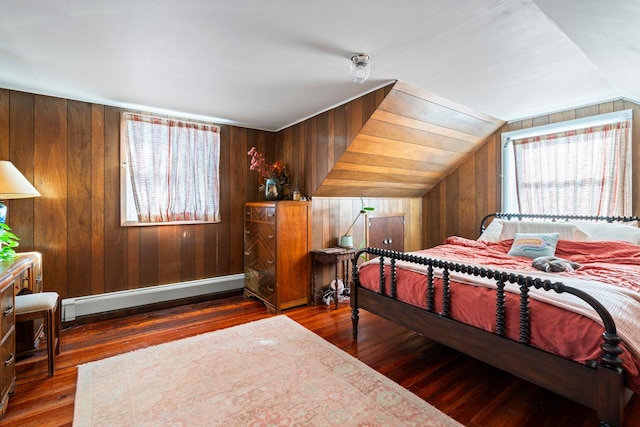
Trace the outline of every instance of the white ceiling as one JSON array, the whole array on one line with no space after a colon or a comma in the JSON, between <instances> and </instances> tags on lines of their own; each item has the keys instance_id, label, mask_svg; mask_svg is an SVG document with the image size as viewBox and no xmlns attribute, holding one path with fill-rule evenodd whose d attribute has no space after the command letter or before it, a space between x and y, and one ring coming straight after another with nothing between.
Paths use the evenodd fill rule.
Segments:
<instances>
[{"instance_id":1,"label":"white ceiling","mask_svg":"<svg viewBox=\"0 0 640 427\"><path fill-rule=\"evenodd\" d=\"M508 121L619 98L640 99L640 0L561 0L234 0L0 0L0 87L105 104L210 120L258 129L277 131L398 79L497 118ZM371 76L365 84L349 81L349 58L360 51L371 55Z\"/></svg>"}]
</instances>

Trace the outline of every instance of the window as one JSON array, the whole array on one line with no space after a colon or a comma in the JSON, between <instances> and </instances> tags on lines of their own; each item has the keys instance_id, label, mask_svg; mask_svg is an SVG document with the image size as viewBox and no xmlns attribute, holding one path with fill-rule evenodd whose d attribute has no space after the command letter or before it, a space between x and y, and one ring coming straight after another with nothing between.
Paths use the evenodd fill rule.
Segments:
<instances>
[{"instance_id":1,"label":"window","mask_svg":"<svg viewBox=\"0 0 640 427\"><path fill-rule=\"evenodd\" d=\"M123 113L121 119L123 170L121 183L122 201L122 225L153 225L200 222L220 222L219 205L219 153L220 149L219 128L212 125L175 120L130 113Z\"/></svg>"},{"instance_id":2,"label":"window","mask_svg":"<svg viewBox=\"0 0 640 427\"><path fill-rule=\"evenodd\" d=\"M502 208L504 212L551 214L622 216L631 214L631 110L619 112L502 134L503 147L502 152L503 163L502 168Z\"/></svg>"}]
</instances>

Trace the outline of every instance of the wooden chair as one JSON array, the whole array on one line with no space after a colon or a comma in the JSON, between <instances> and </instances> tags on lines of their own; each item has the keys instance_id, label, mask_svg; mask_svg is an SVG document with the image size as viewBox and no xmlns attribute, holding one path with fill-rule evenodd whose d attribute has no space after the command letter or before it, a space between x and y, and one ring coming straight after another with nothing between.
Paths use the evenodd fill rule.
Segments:
<instances>
[{"instance_id":1,"label":"wooden chair","mask_svg":"<svg viewBox=\"0 0 640 427\"><path fill-rule=\"evenodd\" d=\"M48 356L48 373L51 377L54 372L54 355L60 353L60 301L59 294L55 292L40 292L38 293L19 295L15 296L15 305L16 323L30 320L43 319L45 326Z\"/></svg>"}]
</instances>

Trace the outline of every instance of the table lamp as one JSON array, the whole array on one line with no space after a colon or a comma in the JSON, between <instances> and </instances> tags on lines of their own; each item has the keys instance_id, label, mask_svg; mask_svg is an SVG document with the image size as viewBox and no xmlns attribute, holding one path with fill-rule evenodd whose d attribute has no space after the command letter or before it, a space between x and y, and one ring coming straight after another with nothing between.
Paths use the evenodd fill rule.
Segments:
<instances>
[{"instance_id":1,"label":"table lamp","mask_svg":"<svg viewBox=\"0 0 640 427\"><path fill-rule=\"evenodd\" d=\"M3 200L38 197L40 194L33 186L10 161L0 160L0 223L6 223L7 207L2 201Z\"/></svg>"}]
</instances>

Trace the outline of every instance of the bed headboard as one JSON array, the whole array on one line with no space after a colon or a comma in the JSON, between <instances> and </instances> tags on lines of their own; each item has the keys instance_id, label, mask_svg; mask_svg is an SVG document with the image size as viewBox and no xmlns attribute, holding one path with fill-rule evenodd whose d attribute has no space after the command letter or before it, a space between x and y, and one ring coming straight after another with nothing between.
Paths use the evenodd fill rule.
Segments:
<instances>
[{"instance_id":1,"label":"bed headboard","mask_svg":"<svg viewBox=\"0 0 640 427\"><path fill-rule=\"evenodd\" d=\"M493 218L510 220L515 219L519 220L526 219L538 219L549 220L553 222L560 221L570 221L574 220L581 221L608 222L608 223L619 222L625 222L640 221L640 217L636 216L627 217L625 216L595 216L573 215L534 214L518 213L511 213L497 212L486 215L482 220L480 226L480 231L481 235L486 228L487 221Z\"/></svg>"}]
</instances>

